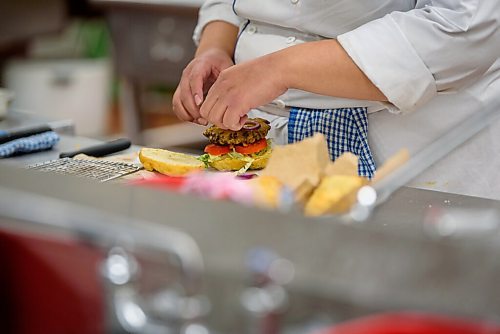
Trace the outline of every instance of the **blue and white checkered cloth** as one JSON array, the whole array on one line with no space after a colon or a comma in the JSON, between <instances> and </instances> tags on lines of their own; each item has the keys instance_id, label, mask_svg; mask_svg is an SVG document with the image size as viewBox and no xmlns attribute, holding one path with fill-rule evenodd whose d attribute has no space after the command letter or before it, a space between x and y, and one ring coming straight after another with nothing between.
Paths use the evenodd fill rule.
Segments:
<instances>
[{"instance_id":1,"label":"blue and white checkered cloth","mask_svg":"<svg viewBox=\"0 0 500 334\"><path fill-rule=\"evenodd\" d=\"M358 170L359 175L371 178L374 174L376 167L368 142L368 117L366 108L313 109L299 108L291 108L288 126L288 142L293 143L312 136L316 133L320 133L326 136L331 160L335 159L345 152L351 152L359 157Z\"/></svg>"},{"instance_id":2,"label":"blue and white checkered cloth","mask_svg":"<svg viewBox=\"0 0 500 334\"><path fill-rule=\"evenodd\" d=\"M23 138L16 139L0 145L0 158L4 158L20 154L29 153L51 149L60 139L58 134L53 131L48 131L43 133Z\"/></svg>"}]
</instances>

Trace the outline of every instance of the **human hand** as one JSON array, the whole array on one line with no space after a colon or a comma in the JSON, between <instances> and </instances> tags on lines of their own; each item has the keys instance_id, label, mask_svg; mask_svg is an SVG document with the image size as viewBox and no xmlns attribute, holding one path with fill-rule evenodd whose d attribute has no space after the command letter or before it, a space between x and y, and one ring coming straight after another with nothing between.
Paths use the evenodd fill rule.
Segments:
<instances>
[{"instance_id":1,"label":"human hand","mask_svg":"<svg viewBox=\"0 0 500 334\"><path fill-rule=\"evenodd\" d=\"M234 64L230 56L224 51L217 49L210 49L198 56L190 62L184 70L179 84L173 96L173 111L180 120L189 121L199 124L204 125L208 124L207 120L200 116L200 106L203 102L205 95L216 80L220 73Z\"/></svg>"},{"instance_id":2,"label":"human hand","mask_svg":"<svg viewBox=\"0 0 500 334\"><path fill-rule=\"evenodd\" d=\"M280 59L273 54L271 54L250 61L233 66L222 71L215 82L210 89L206 98L200 109L200 114L202 118L219 127L225 129L237 130L241 129L247 118L246 114L253 108L269 103L277 97L283 94L287 89L284 78Z\"/></svg>"}]
</instances>

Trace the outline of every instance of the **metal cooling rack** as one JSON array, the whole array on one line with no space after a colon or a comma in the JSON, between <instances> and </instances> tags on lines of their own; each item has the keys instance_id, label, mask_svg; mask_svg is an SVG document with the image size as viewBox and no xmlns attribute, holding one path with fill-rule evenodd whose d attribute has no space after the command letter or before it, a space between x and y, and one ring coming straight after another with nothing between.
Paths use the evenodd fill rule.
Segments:
<instances>
[{"instance_id":1,"label":"metal cooling rack","mask_svg":"<svg viewBox=\"0 0 500 334\"><path fill-rule=\"evenodd\" d=\"M51 172L55 173L95 179L101 182L105 182L139 171L142 167L127 163L99 160L90 160L66 158L62 158L37 164L31 165L26 168L44 172Z\"/></svg>"}]
</instances>

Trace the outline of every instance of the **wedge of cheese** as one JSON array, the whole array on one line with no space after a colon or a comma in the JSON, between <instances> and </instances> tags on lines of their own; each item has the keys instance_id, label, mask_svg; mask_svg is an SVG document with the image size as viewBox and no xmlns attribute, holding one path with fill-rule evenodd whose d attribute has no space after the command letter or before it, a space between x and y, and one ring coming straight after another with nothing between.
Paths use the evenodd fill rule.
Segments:
<instances>
[{"instance_id":1,"label":"wedge of cheese","mask_svg":"<svg viewBox=\"0 0 500 334\"><path fill-rule=\"evenodd\" d=\"M310 216L318 216L328 214L337 214L347 212L355 202L358 190L363 186L368 184L368 180L362 177L349 175L335 175L324 177L309 199L305 207L305 215Z\"/></svg>"},{"instance_id":2,"label":"wedge of cheese","mask_svg":"<svg viewBox=\"0 0 500 334\"><path fill-rule=\"evenodd\" d=\"M324 135L317 134L312 137L305 139L302 141L284 146L279 146L275 147L267 166L259 175L274 177L296 194L297 203L305 203L314 189L319 183L323 175L323 171L330 162L327 144Z\"/></svg>"}]
</instances>

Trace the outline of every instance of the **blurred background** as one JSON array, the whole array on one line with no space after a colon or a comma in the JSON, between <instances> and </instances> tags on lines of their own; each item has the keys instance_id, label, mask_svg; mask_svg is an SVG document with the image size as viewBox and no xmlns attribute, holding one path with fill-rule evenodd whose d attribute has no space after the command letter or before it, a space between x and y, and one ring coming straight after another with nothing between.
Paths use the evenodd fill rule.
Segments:
<instances>
[{"instance_id":1,"label":"blurred background","mask_svg":"<svg viewBox=\"0 0 500 334\"><path fill-rule=\"evenodd\" d=\"M197 12L202 0L169 1L91 0L2 0L0 6L0 87L14 93L10 109L36 114L51 119L70 119L74 122L76 135L100 139L107 139L120 136L129 137L134 143L160 146L193 145L202 140L200 128L196 125L179 123L171 111L171 98L183 69L193 56L195 47L191 37L197 18Z\"/></svg>"}]
</instances>

